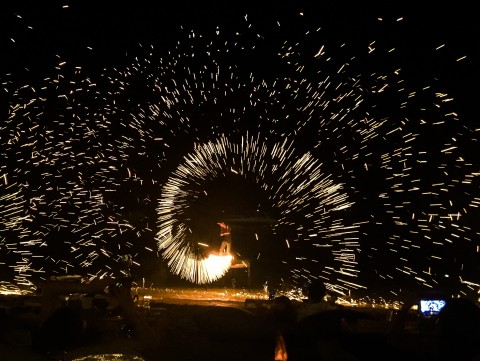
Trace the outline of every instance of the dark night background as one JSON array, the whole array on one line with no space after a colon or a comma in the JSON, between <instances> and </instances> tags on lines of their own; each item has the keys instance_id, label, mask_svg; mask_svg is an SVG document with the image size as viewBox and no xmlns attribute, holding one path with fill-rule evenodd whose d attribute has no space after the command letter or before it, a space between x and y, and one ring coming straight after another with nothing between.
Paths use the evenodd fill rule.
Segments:
<instances>
[{"instance_id":1,"label":"dark night background","mask_svg":"<svg viewBox=\"0 0 480 361\"><path fill-rule=\"evenodd\" d=\"M480 59L479 46L480 26L473 5L463 6L458 3L426 9L392 4L382 7L351 5L336 2L308 1L263 1L256 4L224 1L192 1L167 2L53 1L10 1L2 6L0 13L0 81L4 83L14 79L15 84L35 84L49 74L61 60L82 67L84 74L98 75L106 68L122 68L129 65L133 57L152 44L158 53L166 55L191 28L198 34L212 34L218 26L222 34L245 30L245 14L255 33L261 33L264 39L256 42L263 45L252 58L233 59L239 66L239 72L262 74L265 79L271 79L287 70L272 54L289 35L291 41L300 40L307 29L322 28L321 43L333 47L346 43L351 44L347 51L331 55L346 60L350 54L361 54L368 42L375 40L379 47L394 47L399 50L392 65L390 59L378 57L374 63L359 55L358 65L365 73L382 72L384 67L396 66L405 70L403 77L410 83L426 84L434 78L436 85L455 99L453 107L462 121L472 129L478 128L478 86L480 78ZM205 203L198 203L194 209L203 215L196 226L199 233L212 238L212 229L204 225L226 214L226 218L254 217L258 203L263 203L262 213L275 218L275 212L254 185L232 179L219 184L210 184L213 196ZM377 194L386 175L373 163L368 174L359 169L353 199L364 207L363 211L357 207L352 211L375 214L375 219L361 229L362 243L381 250L379 243L390 234L406 236L385 218ZM270 238L268 225L244 222L233 224L234 239L248 239L240 250L246 258L254 258L258 252L276 254L272 258L252 267L257 286L274 274L283 276L284 266L274 267L275 258L289 257L286 250ZM140 226L145 222L151 225L156 216L151 207L148 211L134 200L153 195L147 187L139 190L135 184L125 184L123 194L112 195L129 213L130 220ZM383 268L396 260L389 255L366 251L359 254L360 266L370 291L381 292L391 286L391 282L376 278ZM161 183L198 137L208 137L212 128L205 126L197 133L169 139L176 144L167 156L172 162L148 175ZM147 282L176 284L185 283L171 275L167 277L164 265L159 272L160 259L139 251L137 259L141 265L133 269L136 280L146 278ZM456 252L465 262L461 270L474 279L480 275L475 247L479 239L474 239L469 247ZM431 134L422 135L425 149L430 145L444 144L450 134L437 134L433 128ZM152 94L137 92L133 86L126 94L133 110L136 102L150 99ZM475 141L463 145L473 164L480 164ZM11 94L3 91L1 96L0 119L6 118ZM130 164L140 175L142 166L148 169L151 159L139 157ZM478 212L465 217L465 226L472 228L476 234ZM309 151L313 143L307 128L300 146ZM248 246L255 232L265 241L250 250ZM411 280L397 276L394 290L411 284ZM418 174L427 185L432 174L425 166ZM317 52L317 42L303 44L306 53ZM63 247L52 246L46 252L62 257ZM143 236L149 247L155 247L151 233ZM387 109L390 105L387 99L374 111ZM198 112L216 114L217 110L206 107ZM69 236L58 232L49 235L52 239ZM434 52L435 47L445 43L447 50ZM226 122L220 130L235 132ZM456 265L444 264L447 270L460 268ZM457 59L466 55L466 59L457 63ZM228 206L221 202L228 197ZM345 219L356 217L347 213ZM281 23L280 32L276 25L277 21ZM222 285L227 281L221 280L217 283Z\"/></svg>"}]
</instances>

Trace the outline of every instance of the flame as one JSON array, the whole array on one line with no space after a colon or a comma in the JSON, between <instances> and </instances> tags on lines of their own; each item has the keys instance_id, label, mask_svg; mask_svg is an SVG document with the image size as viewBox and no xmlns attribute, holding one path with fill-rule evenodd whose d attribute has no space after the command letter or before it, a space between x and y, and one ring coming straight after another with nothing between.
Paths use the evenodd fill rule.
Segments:
<instances>
[{"instance_id":1,"label":"flame","mask_svg":"<svg viewBox=\"0 0 480 361\"><path fill-rule=\"evenodd\" d=\"M205 270L205 272L208 276L208 278L214 280L218 279L227 273L228 270L230 269L233 258L233 256L229 254L218 255L211 253L208 257L201 261Z\"/></svg>"}]
</instances>

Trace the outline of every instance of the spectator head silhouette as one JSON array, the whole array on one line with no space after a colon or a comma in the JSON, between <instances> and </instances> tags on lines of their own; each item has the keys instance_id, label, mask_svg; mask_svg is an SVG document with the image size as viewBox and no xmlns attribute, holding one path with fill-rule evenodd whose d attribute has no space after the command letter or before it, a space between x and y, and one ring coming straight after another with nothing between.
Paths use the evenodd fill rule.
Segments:
<instances>
[{"instance_id":1,"label":"spectator head silhouette","mask_svg":"<svg viewBox=\"0 0 480 361\"><path fill-rule=\"evenodd\" d=\"M438 350L441 360L464 360L466 361L475 360L480 356L480 352L478 346L480 343L480 308L473 302L465 298L449 299L446 304L439 314L438 319Z\"/></svg>"},{"instance_id":2,"label":"spectator head silhouette","mask_svg":"<svg viewBox=\"0 0 480 361\"><path fill-rule=\"evenodd\" d=\"M46 352L53 351L69 350L79 345L82 341L85 329L85 324L83 316L76 310L64 305L53 312L44 322L40 330L40 341L39 346L41 350Z\"/></svg>"},{"instance_id":3,"label":"spectator head silhouette","mask_svg":"<svg viewBox=\"0 0 480 361\"><path fill-rule=\"evenodd\" d=\"M307 293L308 301L312 303L318 303L323 301L326 294L326 288L323 282L319 280L312 280L312 281L307 287Z\"/></svg>"},{"instance_id":4,"label":"spectator head silhouette","mask_svg":"<svg viewBox=\"0 0 480 361\"><path fill-rule=\"evenodd\" d=\"M296 318L296 312L292 302L287 296L281 295L283 296L276 297L273 301L271 309L275 322L281 325L288 325L293 324Z\"/></svg>"}]
</instances>

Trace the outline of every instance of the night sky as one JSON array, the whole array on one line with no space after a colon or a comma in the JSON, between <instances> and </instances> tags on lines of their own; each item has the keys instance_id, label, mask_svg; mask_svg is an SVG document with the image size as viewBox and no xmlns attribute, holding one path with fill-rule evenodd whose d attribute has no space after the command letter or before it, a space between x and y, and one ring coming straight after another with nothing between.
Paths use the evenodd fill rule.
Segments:
<instances>
[{"instance_id":1,"label":"night sky","mask_svg":"<svg viewBox=\"0 0 480 361\"><path fill-rule=\"evenodd\" d=\"M55 274L122 275L121 254L134 255L133 277L159 286L181 284L180 278L169 271L157 243L166 223L159 221L159 211L166 211L174 233L185 223L188 229L178 246L190 246L200 258L205 253L198 241L216 247L219 220L225 219L232 225L233 249L239 259L251 259L255 286L275 277L296 284L318 276L334 291L364 291L395 296L412 287L447 288L453 293L476 294L480 282L478 208L480 201L477 85L480 79L479 26L473 8L461 7L422 9L395 7L383 8L331 5L315 1L245 3L177 1L166 4L143 2L122 3L85 1L12 1L0 12L0 79L1 85L0 124L0 274L3 280L31 288L29 281ZM179 171L182 166L203 170L202 176Z\"/></svg>"}]
</instances>

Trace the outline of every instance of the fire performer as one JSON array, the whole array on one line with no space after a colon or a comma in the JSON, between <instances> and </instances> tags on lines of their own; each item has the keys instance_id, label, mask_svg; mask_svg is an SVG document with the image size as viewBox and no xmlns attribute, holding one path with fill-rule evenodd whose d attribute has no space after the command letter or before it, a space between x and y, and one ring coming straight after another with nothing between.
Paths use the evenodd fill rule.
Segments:
<instances>
[{"instance_id":1,"label":"fire performer","mask_svg":"<svg viewBox=\"0 0 480 361\"><path fill-rule=\"evenodd\" d=\"M220 235L222 242L219 251L221 256L222 255L228 255L230 254L231 246L231 230L229 226L227 225L222 221L222 222L217 223L220 227Z\"/></svg>"}]
</instances>

